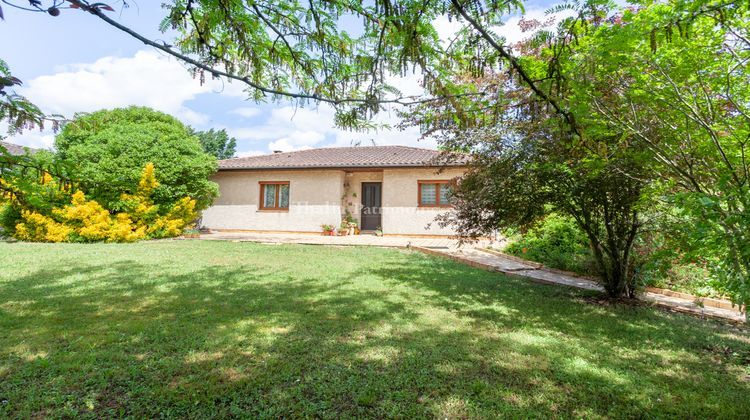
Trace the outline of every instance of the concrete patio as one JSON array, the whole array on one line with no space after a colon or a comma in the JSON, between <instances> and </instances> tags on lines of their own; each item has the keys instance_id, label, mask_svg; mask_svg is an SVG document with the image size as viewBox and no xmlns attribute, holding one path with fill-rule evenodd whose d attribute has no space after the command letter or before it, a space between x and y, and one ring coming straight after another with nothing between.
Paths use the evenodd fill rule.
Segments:
<instances>
[{"instance_id":1,"label":"concrete patio","mask_svg":"<svg viewBox=\"0 0 750 420\"><path fill-rule=\"evenodd\" d=\"M312 234L244 232L225 232L221 231L201 235L200 240L215 240L244 241L264 243L286 243L320 245L396 247L400 248L409 247L422 247L434 249L458 249L458 240L444 237L378 236L371 234L367 234L343 236L327 236ZM483 240L466 247L486 247L491 241Z\"/></svg>"}]
</instances>

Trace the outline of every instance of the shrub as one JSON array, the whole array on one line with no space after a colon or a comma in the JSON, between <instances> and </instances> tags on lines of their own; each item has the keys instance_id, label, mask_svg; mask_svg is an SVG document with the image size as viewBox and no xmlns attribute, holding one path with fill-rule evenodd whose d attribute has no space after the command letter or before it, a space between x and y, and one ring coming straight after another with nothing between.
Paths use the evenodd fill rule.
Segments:
<instances>
[{"instance_id":1,"label":"shrub","mask_svg":"<svg viewBox=\"0 0 750 420\"><path fill-rule=\"evenodd\" d=\"M61 160L72 163L70 177L79 181L81 189L91 198L110 210L124 210L123 193L134 194L144 167L148 162L152 163L158 172L158 183L151 196L154 203L163 206L172 206L183 197L192 197L196 202L196 210L200 211L208 207L218 193L218 186L208 178L216 171L216 158L204 152L198 139L187 127L174 117L145 107L131 107L123 109L104 110L78 116L64 127L54 141Z\"/></svg>"},{"instance_id":2,"label":"shrub","mask_svg":"<svg viewBox=\"0 0 750 420\"><path fill-rule=\"evenodd\" d=\"M15 226L15 235L16 239L34 242L61 242L68 241L73 230L69 227L52 219L52 218L33 211L23 210L21 213L22 217L20 222Z\"/></svg>"},{"instance_id":3,"label":"shrub","mask_svg":"<svg viewBox=\"0 0 750 420\"><path fill-rule=\"evenodd\" d=\"M552 213L534 225L524 233L511 236L511 242L505 247L504 251L512 255L541 263L549 267L590 275L596 275L595 263L588 245L588 241L584 233L579 229L572 218Z\"/></svg>"},{"instance_id":4,"label":"shrub","mask_svg":"<svg viewBox=\"0 0 750 420\"><path fill-rule=\"evenodd\" d=\"M0 217L5 225L13 224L9 230L12 236L20 240L39 242L93 242L97 241L120 242L131 242L142 239L171 237L180 235L184 229L192 223L197 216L195 200L188 197L182 197L172 206L156 205L151 196L158 186L154 165L149 162L143 169L136 194L130 195L124 194L121 198L131 212L115 212L107 209L95 200L88 199L82 190L77 190L71 194L59 186L50 175L45 173L39 182L44 188L57 190L55 198L61 194L67 194L67 204L52 207L46 212L37 208L32 208L25 195L23 200L6 194Z\"/></svg>"},{"instance_id":5,"label":"shrub","mask_svg":"<svg viewBox=\"0 0 750 420\"><path fill-rule=\"evenodd\" d=\"M651 232L640 239L635 248L636 253L635 260L637 265L636 274L641 285L650 286L674 290L699 296L723 298L719 276L720 257L709 252L703 252L696 254L684 250L685 244L680 230L685 229L685 225L679 224L679 230L672 226L661 224Z\"/></svg>"}]
</instances>

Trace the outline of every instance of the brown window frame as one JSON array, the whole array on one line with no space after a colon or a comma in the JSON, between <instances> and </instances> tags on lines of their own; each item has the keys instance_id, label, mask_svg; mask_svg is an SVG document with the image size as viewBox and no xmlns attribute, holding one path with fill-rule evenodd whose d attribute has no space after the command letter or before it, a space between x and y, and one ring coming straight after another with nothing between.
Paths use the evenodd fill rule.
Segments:
<instances>
[{"instance_id":1,"label":"brown window frame","mask_svg":"<svg viewBox=\"0 0 750 420\"><path fill-rule=\"evenodd\" d=\"M279 198L280 190L280 185L290 185L290 181L259 181L259 202L258 209L261 211L272 211L289 212L289 206L291 203L289 202L287 207L278 207L280 202ZM277 185L274 201L275 207L268 207L264 206L264 195L265 189L267 185ZM291 190L289 187L289 192L291 195Z\"/></svg>"},{"instance_id":2,"label":"brown window frame","mask_svg":"<svg viewBox=\"0 0 750 420\"><path fill-rule=\"evenodd\" d=\"M450 186L450 180L418 180L418 207L438 207L442 208L449 207L453 206L449 203L442 203L440 198L441 194L441 189L444 186ZM436 184L436 204L422 204L422 184Z\"/></svg>"}]
</instances>

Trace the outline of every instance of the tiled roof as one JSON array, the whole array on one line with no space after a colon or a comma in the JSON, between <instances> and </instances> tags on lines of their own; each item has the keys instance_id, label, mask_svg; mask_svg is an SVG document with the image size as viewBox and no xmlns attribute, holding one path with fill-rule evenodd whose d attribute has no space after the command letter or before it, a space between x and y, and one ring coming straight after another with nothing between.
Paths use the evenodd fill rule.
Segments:
<instances>
[{"instance_id":1,"label":"tiled roof","mask_svg":"<svg viewBox=\"0 0 750 420\"><path fill-rule=\"evenodd\" d=\"M402 146L369 146L367 147L352 147L322 148L283 153L277 153L266 155L228 159L219 161L219 170L248 169L297 169L320 168L372 168L405 167L456 166L467 165L469 156L464 154L442 152L434 150Z\"/></svg>"},{"instance_id":2,"label":"tiled roof","mask_svg":"<svg viewBox=\"0 0 750 420\"><path fill-rule=\"evenodd\" d=\"M36 149L26 147L6 142L0 141L0 144L12 155L18 156L26 154L27 149L31 153L35 153Z\"/></svg>"}]
</instances>

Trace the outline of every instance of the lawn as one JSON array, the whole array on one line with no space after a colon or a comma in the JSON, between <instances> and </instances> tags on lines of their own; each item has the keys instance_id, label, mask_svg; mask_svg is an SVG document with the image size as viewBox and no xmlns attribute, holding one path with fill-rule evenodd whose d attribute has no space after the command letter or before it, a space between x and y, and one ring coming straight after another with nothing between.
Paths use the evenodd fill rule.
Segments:
<instances>
[{"instance_id":1,"label":"lawn","mask_svg":"<svg viewBox=\"0 0 750 420\"><path fill-rule=\"evenodd\" d=\"M135 244L111 245L0 243L0 417L58 416L215 417L543 417L746 417L750 412L750 334L733 327L645 307L600 303L592 293L532 283L408 251L372 248L348 248L195 241L165 241Z\"/></svg>"}]
</instances>

